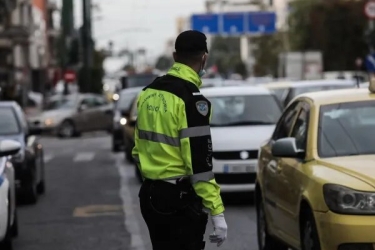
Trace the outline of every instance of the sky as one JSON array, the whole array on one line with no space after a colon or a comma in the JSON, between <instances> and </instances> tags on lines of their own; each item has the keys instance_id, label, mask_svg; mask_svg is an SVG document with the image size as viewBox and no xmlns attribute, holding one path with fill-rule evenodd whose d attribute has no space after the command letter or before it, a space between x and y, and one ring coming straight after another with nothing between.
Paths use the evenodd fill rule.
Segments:
<instances>
[{"instance_id":1,"label":"sky","mask_svg":"<svg viewBox=\"0 0 375 250\"><path fill-rule=\"evenodd\" d=\"M177 36L176 18L181 17L188 17L193 13L202 13L204 10L204 0L93 0L93 3L100 5L100 11L92 11L93 21L93 34L98 48L106 47L109 41L113 41L115 50L127 48L133 50L140 48L145 48L147 52L148 57L151 61L164 52L167 40ZM82 0L74 0L76 18L75 22L77 27L82 24ZM59 0L60 7L63 0ZM134 30L139 30L139 32L134 32Z\"/></svg>"}]
</instances>

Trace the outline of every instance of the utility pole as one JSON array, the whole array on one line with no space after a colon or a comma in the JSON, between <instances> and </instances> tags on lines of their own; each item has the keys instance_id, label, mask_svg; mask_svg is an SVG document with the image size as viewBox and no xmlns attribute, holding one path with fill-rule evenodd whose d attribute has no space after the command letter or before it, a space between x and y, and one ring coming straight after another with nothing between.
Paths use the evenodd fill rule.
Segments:
<instances>
[{"instance_id":1,"label":"utility pole","mask_svg":"<svg viewBox=\"0 0 375 250\"><path fill-rule=\"evenodd\" d=\"M68 52L70 48L70 45L72 37L74 30L74 9L73 0L63 0L62 14L61 23L62 28L61 51L62 49L61 56L62 56L61 61L61 66L63 75L65 75L68 65ZM63 79L64 83L64 93L65 95L69 94L68 83L65 79Z\"/></svg>"},{"instance_id":2,"label":"utility pole","mask_svg":"<svg viewBox=\"0 0 375 250\"><path fill-rule=\"evenodd\" d=\"M91 23L92 19L91 14L91 0L83 0L83 39L82 43L83 55L83 79L81 78L83 81L83 85L80 86L84 88L80 91L82 92L90 92L91 90L91 86L92 82L91 77L91 73L93 58L93 49Z\"/></svg>"}]
</instances>

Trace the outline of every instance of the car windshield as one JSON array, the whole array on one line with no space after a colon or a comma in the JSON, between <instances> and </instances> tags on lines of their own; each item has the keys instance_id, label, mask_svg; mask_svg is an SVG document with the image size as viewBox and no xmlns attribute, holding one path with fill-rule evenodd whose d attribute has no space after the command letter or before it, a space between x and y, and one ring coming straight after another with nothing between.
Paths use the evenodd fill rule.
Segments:
<instances>
[{"instance_id":1,"label":"car windshield","mask_svg":"<svg viewBox=\"0 0 375 250\"><path fill-rule=\"evenodd\" d=\"M139 93L135 92L131 92L133 93L122 93L121 92L120 97L116 104L116 108L119 110L126 110L126 111L130 109L134 99L137 95Z\"/></svg>"},{"instance_id":2,"label":"car windshield","mask_svg":"<svg viewBox=\"0 0 375 250\"><path fill-rule=\"evenodd\" d=\"M211 126L216 127L232 126L251 125L267 125L276 124L277 121L281 114L281 109L275 97L271 95L247 95L245 96L224 96L208 98L212 104L213 112L211 122Z\"/></svg>"},{"instance_id":3,"label":"car windshield","mask_svg":"<svg viewBox=\"0 0 375 250\"><path fill-rule=\"evenodd\" d=\"M20 133L20 129L19 124L16 117L15 113L12 108L8 107L6 108L0 108L0 118L1 116L0 123L0 135L9 135L16 134Z\"/></svg>"},{"instance_id":4,"label":"car windshield","mask_svg":"<svg viewBox=\"0 0 375 250\"><path fill-rule=\"evenodd\" d=\"M141 87L146 86L150 84L154 81L157 76L158 75L152 74L138 74L140 75L136 75L128 76L127 81L128 86L129 88L136 87Z\"/></svg>"},{"instance_id":5,"label":"car windshield","mask_svg":"<svg viewBox=\"0 0 375 250\"><path fill-rule=\"evenodd\" d=\"M56 110L69 109L74 108L76 103L74 98L59 98L61 99L57 99L51 100L45 105L44 110Z\"/></svg>"},{"instance_id":6,"label":"car windshield","mask_svg":"<svg viewBox=\"0 0 375 250\"><path fill-rule=\"evenodd\" d=\"M287 88L281 88L279 89L272 89L272 91L281 102L284 99L286 91L287 91Z\"/></svg>"},{"instance_id":7,"label":"car windshield","mask_svg":"<svg viewBox=\"0 0 375 250\"><path fill-rule=\"evenodd\" d=\"M331 157L357 155L370 154L375 154L375 148L373 147L375 139L375 117L375 101L362 101L358 102L342 103L322 106L320 109L319 130L318 137L318 152L320 157Z\"/></svg>"}]
</instances>

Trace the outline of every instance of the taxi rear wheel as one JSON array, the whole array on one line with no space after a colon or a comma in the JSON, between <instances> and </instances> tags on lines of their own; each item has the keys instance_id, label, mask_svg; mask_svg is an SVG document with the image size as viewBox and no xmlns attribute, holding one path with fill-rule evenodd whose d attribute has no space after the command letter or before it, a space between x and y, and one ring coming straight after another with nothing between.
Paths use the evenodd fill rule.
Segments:
<instances>
[{"instance_id":1,"label":"taxi rear wheel","mask_svg":"<svg viewBox=\"0 0 375 250\"><path fill-rule=\"evenodd\" d=\"M259 250L288 250L288 247L281 242L276 239L269 234L268 233L264 208L261 198L257 207L257 230L258 246Z\"/></svg>"},{"instance_id":2,"label":"taxi rear wheel","mask_svg":"<svg viewBox=\"0 0 375 250\"><path fill-rule=\"evenodd\" d=\"M302 250L321 250L320 242L318 232L316 226L315 219L310 209L303 217L303 219L301 225L301 240Z\"/></svg>"}]
</instances>

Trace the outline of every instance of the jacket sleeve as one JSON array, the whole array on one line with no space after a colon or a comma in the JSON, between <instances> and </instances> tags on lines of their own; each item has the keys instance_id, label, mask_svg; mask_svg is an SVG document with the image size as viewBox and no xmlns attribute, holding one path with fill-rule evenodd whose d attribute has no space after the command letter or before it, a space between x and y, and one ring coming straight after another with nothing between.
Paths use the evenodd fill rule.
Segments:
<instances>
[{"instance_id":1,"label":"jacket sleeve","mask_svg":"<svg viewBox=\"0 0 375 250\"><path fill-rule=\"evenodd\" d=\"M138 145L139 139L138 130L137 121L134 128L134 141L135 145L133 149L132 150L132 156L134 160L135 163L141 172L141 169L139 155ZM137 109L138 107L138 100L137 102Z\"/></svg>"},{"instance_id":2,"label":"jacket sleeve","mask_svg":"<svg viewBox=\"0 0 375 250\"><path fill-rule=\"evenodd\" d=\"M220 193L220 187L216 182L212 171L213 167L212 162L212 144L210 128L211 106L210 102L202 96L194 96L191 102L185 103L184 104L179 113L179 119L181 119L180 136L182 158L189 174L191 175L191 182L198 196L202 198L204 206L211 211L211 215L216 215L224 212L224 208Z\"/></svg>"}]
</instances>

